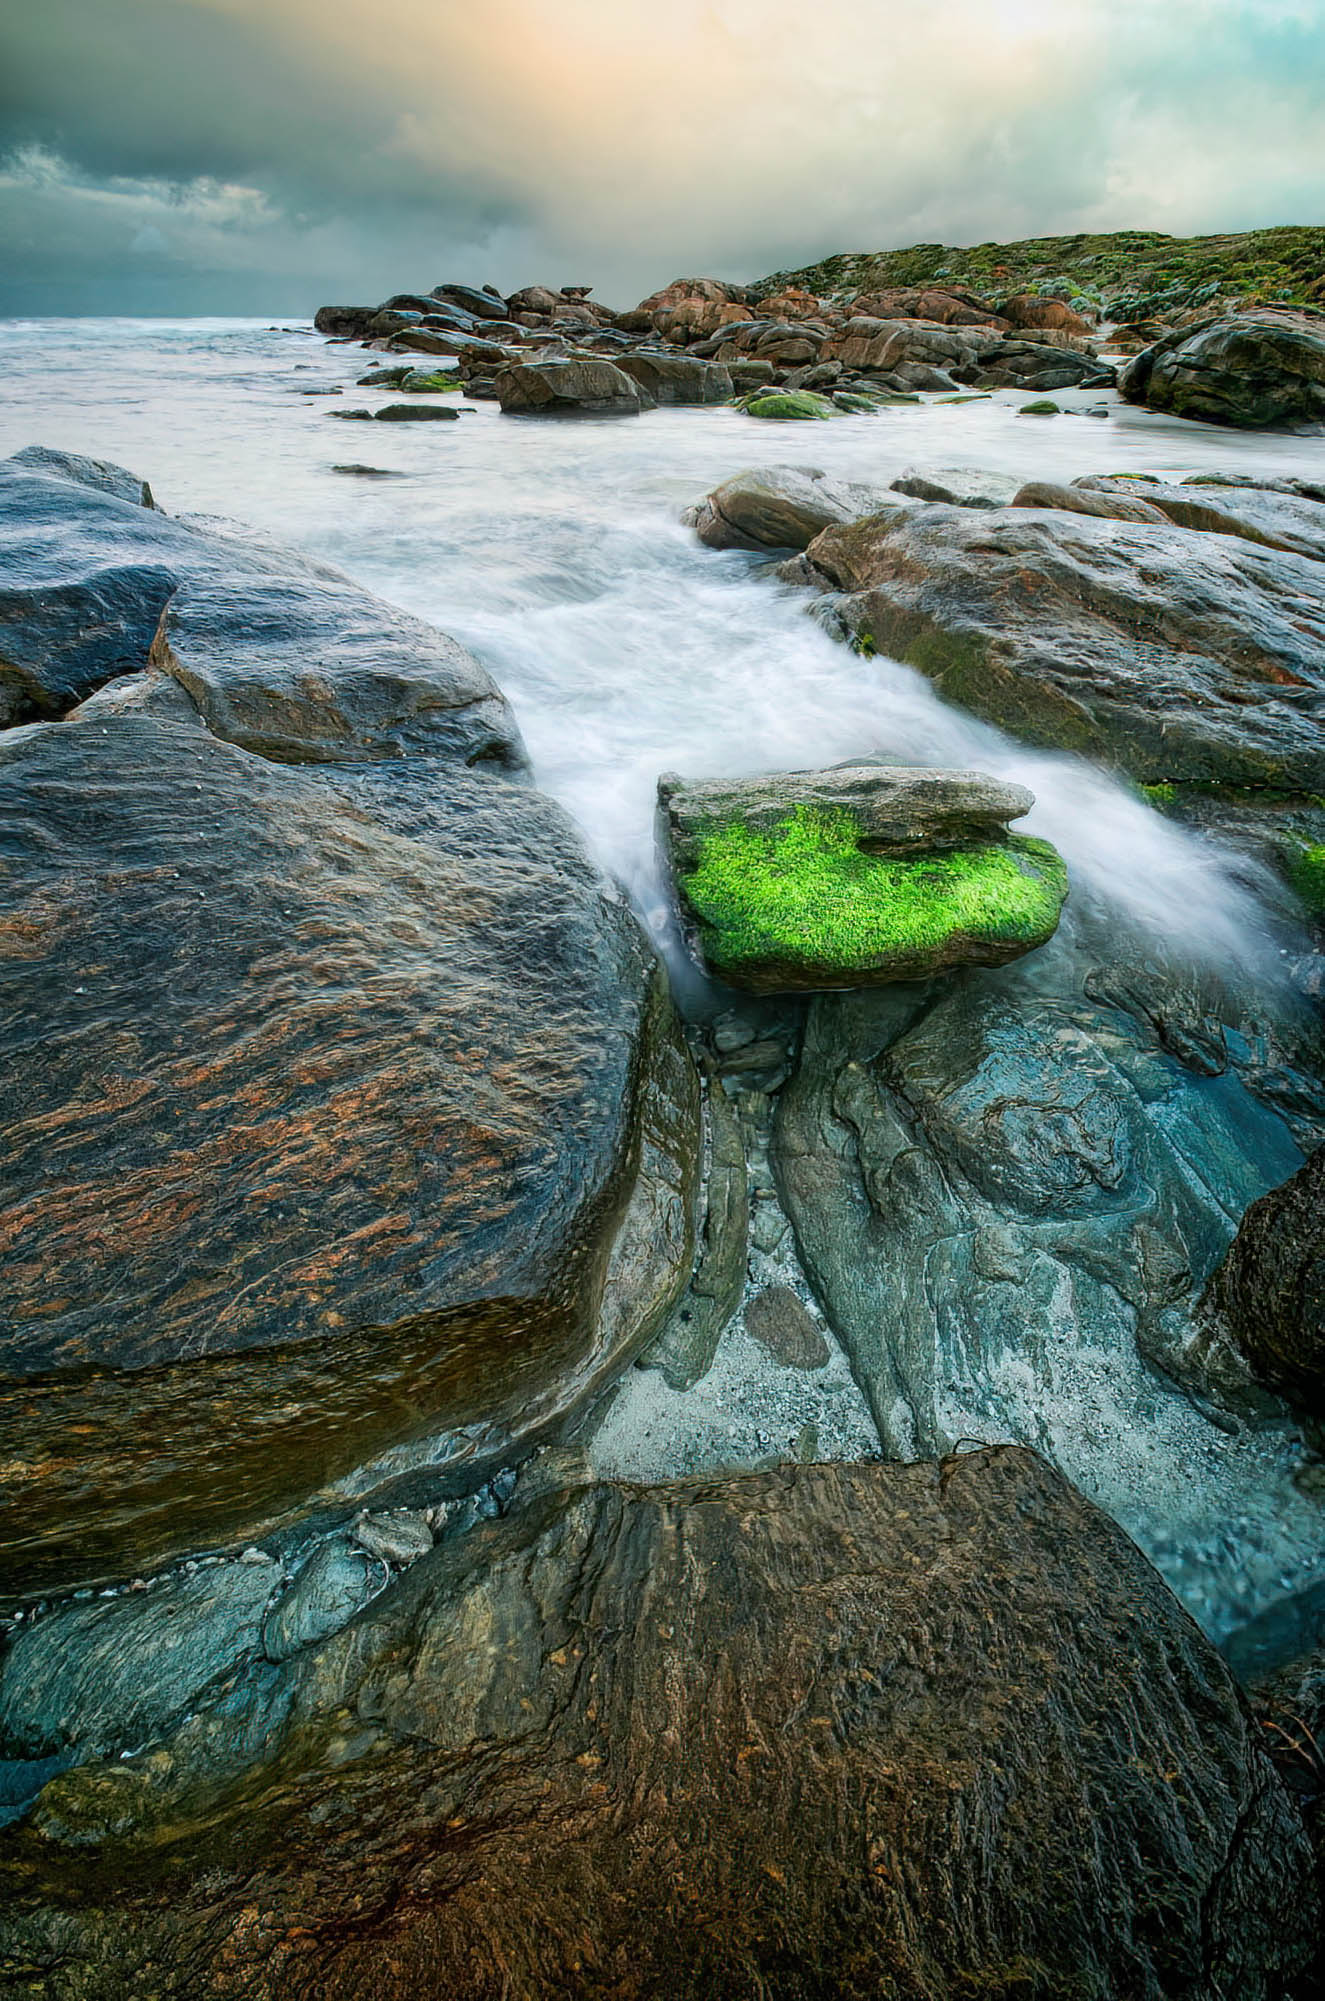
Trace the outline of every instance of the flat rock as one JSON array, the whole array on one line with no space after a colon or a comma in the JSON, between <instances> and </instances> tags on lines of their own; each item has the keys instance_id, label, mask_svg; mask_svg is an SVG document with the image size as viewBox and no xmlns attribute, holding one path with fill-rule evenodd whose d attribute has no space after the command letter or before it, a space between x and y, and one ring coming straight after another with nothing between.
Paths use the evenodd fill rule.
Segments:
<instances>
[{"instance_id":1,"label":"flat rock","mask_svg":"<svg viewBox=\"0 0 1325 2001\"><path fill-rule=\"evenodd\" d=\"M933 468L909 468L890 484L893 491L927 501L953 504L978 509L986 509L1008 505L1019 486L1015 476L981 468L956 466Z\"/></svg>"},{"instance_id":2,"label":"flat rock","mask_svg":"<svg viewBox=\"0 0 1325 2001\"><path fill-rule=\"evenodd\" d=\"M714 489L689 515L699 539L711 548L803 549L829 524L854 520L864 514L898 505L889 495L869 486L839 481L812 467L776 466L744 470Z\"/></svg>"},{"instance_id":3,"label":"flat rock","mask_svg":"<svg viewBox=\"0 0 1325 2001\"><path fill-rule=\"evenodd\" d=\"M1030 741L1101 757L1148 781L1205 781L1316 793L1325 790L1325 604L1318 563L1233 536L1194 536L1180 528L1021 508L986 513L934 506L826 529L806 552L811 575L839 594L839 612L850 631L929 676L943 696Z\"/></svg>"},{"instance_id":4,"label":"flat rock","mask_svg":"<svg viewBox=\"0 0 1325 2001\"><path fill-rule=\"evenodd\" d=\"M1311 1961L1319 1921L1309 1842L1230 1672L1126 1537L1029 1452L1004 1448L937 1463L805 1466L659 1488L592 1485L543 1494L425 1559L339 1633L276 1668L272 1693L197 1718L150 1758L71 1770L46 1785L30 1823L5 1837L1 1943L8 1963L38 1966L57 2001L183 2001L205 1987L213 1996L310 1991L349 2001L445 1994L457 2001L672 1997L995 1993L1009 1981L1086 2001L1210 1992L1273 2001Z\"/></svg>"}]
</instances>

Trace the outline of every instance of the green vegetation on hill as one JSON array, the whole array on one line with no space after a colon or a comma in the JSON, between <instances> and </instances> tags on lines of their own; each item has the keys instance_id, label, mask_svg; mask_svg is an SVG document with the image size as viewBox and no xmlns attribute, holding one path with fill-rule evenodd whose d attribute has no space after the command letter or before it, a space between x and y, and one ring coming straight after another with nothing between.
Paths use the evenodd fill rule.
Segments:
<instances>
[{"instance_id":1,"label":"green vegetation on hill","mask_svg":"<svg viewBox=\"0 0 1325 2001\"><path fill-rule=\"evenodd\" d=\"M1279 301L1325 306L1325 227L1296 226L1186 239L1139 231L1033 239L1012 243L989 242L964 249L929 243L881 253L841 253L796 271L775 273L750 288L757 297L769 296L793 284L828 297L899 286L957 285L997 300L1031 289L1066 298L1077 296L1111 307L1111 318L1139 316L1166 306L1178 310L1223 297L1258 305Z\"/></svg>"}]
</instances>

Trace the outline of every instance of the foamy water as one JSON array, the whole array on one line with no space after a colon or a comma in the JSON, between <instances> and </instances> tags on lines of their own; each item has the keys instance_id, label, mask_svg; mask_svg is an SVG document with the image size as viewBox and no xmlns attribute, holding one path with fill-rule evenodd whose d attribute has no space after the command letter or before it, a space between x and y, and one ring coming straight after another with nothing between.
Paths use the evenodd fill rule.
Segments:
<instances>
[{"instance_id":1,"label":"foamy water","mask_svg":"<svg viewBox=\"0 0 1325 2001\"><path fill-rule=\"evenodd\" d=\"M1020 391L964 404L905 406L819 425L767 425L728 409L664 410L634 420L519 421L483 404L453 424L400 428L333 421L330 410L381 399L352 385L379 358L302 333L243 322L67 321L0 325L6 397L0 412L0 449L38 441L117 460L150 479L164 507L234 515L312 551L457 635L485 660L514 704L541 782L576 814L601 861L620 875L675 963L651 836L657 775L734 775L874 755L933 765L974 766L1027 783L1038 801L1026 828L1055 841L1070 865L1076 896L1225 971L1272 971L1262 907L1213 850L1157 815L1126 787L1079 760L1031 752L939 701L923 678L889 660L862 661L806 616L804 595L772 582L758 558L705 551L677 521L681 507L742 466L793 461L884 486L907 466L964 463L1059 480L1089 471L1165 469L1321 472L1325 444L1224 433L1130 410L1111 399L1110 420L1019 418ZM336 461L361 461L401 476L371 481L334 472ZM1099 393L1061 393L1065 407L1099 402ZM339 399L302 393L332 383L346 388Z\"/></svg>"}]
</instances>

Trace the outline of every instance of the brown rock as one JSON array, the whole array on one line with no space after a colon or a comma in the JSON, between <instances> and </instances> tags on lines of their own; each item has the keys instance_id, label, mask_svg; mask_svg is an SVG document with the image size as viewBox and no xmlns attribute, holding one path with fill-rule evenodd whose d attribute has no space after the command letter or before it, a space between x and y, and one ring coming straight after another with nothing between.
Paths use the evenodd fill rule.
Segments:
<instances>
[{"instance_id":1,"label":"brown rock","mask_svg":"<svg viewBox=\"0 0 1325 2001\"><path fill-rule=\"evenodd\" d=\"M766 1288L747 1303L744 1315L746 1329L782 1366L815 1371L826 1365L830 1356L828 1344L813 1318L796 1293L786 1285L774 1285Z\"/></svg>"},{"instance_id":2,"label":"brown rock","mask_svg":"<svg viewBox=\"0 0 1325 2001\"><path fill-rule=\"evenodd\" d=\"M1026 1994L1103 2001L1216 1994L1275 2001L1312 1957L1318 1918L1309 1843L1226 1666L1123 1533L1026 1451L1003 1448L934 1463L810 1466L653 1489L582 1485L547 1494L423 1557L340 1633L267 1670L268 1681L192 1718L152 1754L70 1770L46 1785L30 1826L5 1838L4 1961L39 1968L52 2001L293 2001L538 2000L720 2001Z\"/></svg>"},{"instance_id":3,"label":"brown rock","mask_svg":"<svg viewBox=\"0 0 1325 2001\"><path fill-rule=\"evenodd\" d=\"M1225 1258L1210 1284L1207 1308L1227 1330L1259 1378L1317 1416L1325 1416L1325 1151L1323 1147L1288 1181L1251 1205Z\"/></svg>"}]
</instances>

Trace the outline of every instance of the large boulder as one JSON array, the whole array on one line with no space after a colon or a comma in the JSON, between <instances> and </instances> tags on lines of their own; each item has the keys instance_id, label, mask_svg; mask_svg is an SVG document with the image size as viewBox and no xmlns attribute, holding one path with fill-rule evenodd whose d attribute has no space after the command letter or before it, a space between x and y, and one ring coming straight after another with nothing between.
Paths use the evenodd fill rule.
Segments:
<instances>
[{"instance_id":1,"label":"large boulder","mask_svg":"<svg viewBox=\"0 0 1325 2001\"><path fill-rule=\"evenodd\" d=\"M1064 333L1079 337L1089 337L1094 330L1091 324L1061 300L1028 293L1013 295L1002 303L1001 312L1005 319L1017 328Z\"/></svg>"},{"instance_id":2,"label":"large boulder","mask_svg":"<svg viewBox=\"0 0 1325 2001\"><path fill-rule=\"evenodd\" d=\"M317 331L336 339L362 340L368 336L370 325L381 309L377 306L322 306L314 314L314 326Z\"/></svg>"},{"instance_id":3,"label":"large boulder","mask_svg":"<svg viewBox=\"0 0 1325 2001\"><path fill-rule=\"evenodd\" d=\"M1180 328L1144 350L1126 365L1119 378L1120 393L1129 401L1192 419L1247 428L1325 424L1325 316L1262 309L1252 312L1217 316L1194 328Z\"/></svg>"},{"instance_id":4,"label":"large boulder","mask_svg":"<svg viewBox=\"0 0 1325 2001\"><path fill-rule=\"evenodd\" d=\"M0 734L0 959L10 986L0 1034L0 1121L7 1162L0 1216L0 1457L5 1479L4 1584L16 1592L111 1574L291 1513L331 1481L373 1482L377 1456L416 1447L463 1488L528 1449L652 1336L688 1272L696 1087L652 955L620 895L596 872L566 814L530 786L508 708L482 668L453 641L288 552L201 532L82 486L0 468L0 521L10 578L42 567L18 622L33 659L49 634L67 681L119 677L63 721ZM108 578L121 617L112 660L105 653Z\"/></svg>"},{"instance_id":5,"label":"large boulder","mask_svg":"<svg viewBox=\"0 0 1325 2001\"><path fill-rule=\"evenodd\" d=\"M929 676L944 696L1031 741L1104 757L1146 780L1213 782L1316 794L1325 790L1325 602L1317 562L1235 538L1035 507L979 512L937 505L827 528L800 560L805 577L839 593L840 616L853 633Z\"/></svg>"},{"instance_id":6,"label":"large boulder","mask_svg":"<svg viewBox=\"0 0 1325 2001\"><path fill-rule=\"evenodd\" d=\"M431 295L433 299L453 305L480 319L491 320L507 320L509 312L508 302L490 290L476 288L462 283L444 283L433 288Z\"/></svg>"},{"instance_id":7,"label":"large boulder","mask_svg":"<svg viewBox=\"0 0 1325 2001\"><path fill-rule=\"evenodd\" d=\"M1005 331L1010 323L991 303L968 291L918 287L895 287L857 295L850 306L853 315L874 317L887 320L913 318L944 325L989 327L997 331Z\"/></svg>"},{"instance_id":8,"label":"large boulder","mask_svg":"<svg viewBox=\"0 0 1325 2001\"><path fill-rule=\"evenodd\" d=\"M831 478L821 470L788 466L772 466L741 471L715 489L685 517L706 546L760 551L774 549L802 550L831 523L855 520L865 513L900 505L884 491Z\"/></svg>"},{"instance_id":9,"label":"large boulder","mask_svg":"<svg viewBox=\"0 0 1325 2001\"><path fill-rule=\"evenodd\" d=\"M660 1488L590 1485L532 1494L506 1518L434 1550L336 1636L243 1675L174 1732L136 1756L75 1767L47 1784L30 1823L5 1837L5 1963L39 1969L49 2001L399 2000L435 1992L457 2001L765 1997L1069 1993L1083 2001L1224 1994L1275 2001L1312 1959L1318 1915L1309 1842L1229 1671L1123 1534L1028 1452L1004 1449L923 1465L804 1466Z\"/></svg>"},{"instance_id":10,"label":"large boulder","mask_svg":"<svg viewBox=\"0 0 1325 2001\"><path fill-rule=\"evenodd\" d=\"M500 369L495 378L495 390L503 412L514 414L636 414L653 405L653 398L640 384L607 359L581 356L512 362Z\"/></svg>"},{"instance_id":11,"label":"large boulder","mask_svg":"<svg viewBox=\"0 0 1325 2001\"><path fill-rule=\"evenodd\" d=\"M687 938L701 963L731 985L759 992L847 987L916 979L961 964L1000 965L1046 942L1056 929L1068 886L1061 859L1046 842L1008 836L1006 822L1029 811L1034 799L1025 789L978 774L864 764L691 785L667 776L658 785L662 826Z\"/></svg>"},{"instance_id":12,"label":"large boulder","mask_svg":"<svg viewBox=\"0 0 1325 2001\"><path fill-rule=\"evenodd\" d=\"M1211 1283L1207 1307L1217 1323L1227 1332L1260 1379L1319 1417L1325 1417L1325 1151L1323 1147L1285 1184L1269 1192L1247 1210L1234 1241Z\"/></svg>"},{"instance_id":13,"label":"large boulder","mask_svg":"<svg viewBox=\"0 0 1325 2001\"><path fill-rule=\"evenodd\" d=\"M668 353L641 350L621 354L614 365L644 390L655 403L661 405L715 404L731 401L734 393L732 379L726 367L719 364Z\"/></svg>"},{"instance_id":14,"label":"large boulder","mask_svg":"<svg viewBox=\"0 0 1325 2001\"><path fill-rule=\"evenodd\" d=\"M1257 544L1325 561L1325 505L1313 494L1280 491L1254 484L1238 486L1221 479L1218 485L1208 484L1198 475L1177 485L1152 475L1086 475L1073 482L1073 490L1132 499L1154 510L1154 515L1198 532L1237 536Z\"/></svg>"}]
</instances>

